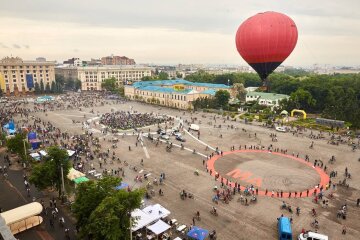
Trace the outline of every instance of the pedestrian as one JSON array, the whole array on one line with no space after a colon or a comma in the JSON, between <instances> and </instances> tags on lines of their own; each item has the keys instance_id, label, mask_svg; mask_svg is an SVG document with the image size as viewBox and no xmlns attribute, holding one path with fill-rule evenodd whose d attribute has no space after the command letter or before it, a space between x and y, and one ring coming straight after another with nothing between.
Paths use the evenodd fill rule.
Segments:
<instances>
[{"instance_id":1,"label":"pedestrian","mask_svg":"<svg viewBox=\"0 0 360 240\"><path fill-rule=\"evenodd\" d=\"M342 230L342 234L345 235L346 233L346 225L343 225Z\"/></svg>"},{"instance_id":2,"label":"pedestrian","mask_svg":"<svg viewBox=\"0 0 360 240\"><path fill-rule=\"evenodd\" d=\"M194 227L196 225L195 222L195 217L193 217L192 220Z\"/></svg>"}]
</instances>

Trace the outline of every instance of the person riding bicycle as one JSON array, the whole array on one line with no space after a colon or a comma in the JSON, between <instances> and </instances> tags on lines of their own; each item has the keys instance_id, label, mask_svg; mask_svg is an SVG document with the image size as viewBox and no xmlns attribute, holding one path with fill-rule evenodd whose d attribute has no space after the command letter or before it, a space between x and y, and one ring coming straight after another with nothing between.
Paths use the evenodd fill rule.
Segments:
<instances>
[{"instance_id":1,"label":"person riding bicycle","mask_svg":"<svg viewBox=\"0 0 360 240\"><path fill-rule=\"evenodd\" d=\"M216 215L217 214L217 210L216 207L213 206L212 209L212 213Z\"/></svg>"},{"instance_id":2,"label":"person riding bicycle","mask_svg":"<svg viewBox=\"0 0 360 240\"><path fill-rule=\"evenodd\" d=\"M312 212L312 213L315 217L316 215L316 211L313 207Z\"/></svg>"},{"instance_id":3,"label":"person riding bicycle","mask_svg":"<svg viewBox=\"0 0 360 240\"><path fill-rule=\"evenodd\" d=\"M281 207L283 209L287 208L286 207L286 205L285 201L283 201Z\"/></svg>"}]
</instances>

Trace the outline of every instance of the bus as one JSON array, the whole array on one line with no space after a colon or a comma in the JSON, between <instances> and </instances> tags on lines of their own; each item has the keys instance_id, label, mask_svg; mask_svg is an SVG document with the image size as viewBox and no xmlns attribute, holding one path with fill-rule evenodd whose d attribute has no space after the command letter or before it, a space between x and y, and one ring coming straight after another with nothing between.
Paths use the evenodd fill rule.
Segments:
<instances>
[{"instance_id":1,"label":"bus","mask_svg":"<svg viewBox=\"0 0 360 240\"><path fill-rule=\"evenodd\" d=\"M12 234L16 234L20 232L24 231L28 229L39 225L43 222L43 218L41 216L37 216L42 212L43 208L41 204L37 202L32 202L32 203L24 205L2 213L0 213L1 217L5 220L6 225L11 229Z\"/></svg>"},{"instance_id":2,"label":"bus","mask_svg":"<svg viewBox=\"0 0 360 240\"><path fill-rule=\"evenodd\" d=\"M278 226L279 240L292 240L292 233L291 224L289 218L285 217L280 217L278 221Z\"/></svg>"}]
</instances>

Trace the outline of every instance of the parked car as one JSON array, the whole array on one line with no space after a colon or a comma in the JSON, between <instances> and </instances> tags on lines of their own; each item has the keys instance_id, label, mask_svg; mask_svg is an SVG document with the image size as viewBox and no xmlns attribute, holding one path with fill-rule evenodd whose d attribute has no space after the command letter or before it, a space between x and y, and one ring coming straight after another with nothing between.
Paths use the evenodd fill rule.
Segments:
<instances>
[{"instance_id":1,"label":"parked car","mask_svg":"<svg viewBox=\"0 0 360 240\"><path fill-rule=\"evenodd\" d=\"M281 127L277 126L276 128L275 126L276 131L283 132L287 132L287 131L285 127Z\"/></svg>"},{"instance_id":2,"label":"parked car","mask_svg":"<svg viewBox=\"0 0 360 240\"><path fill-rule=\"evenodd\" d=\"M176 140L183 142L187 142L185 141L187 140L180 135L178 136L176 136Z\"/></svg>"},{"instance_id":3,"label":"parked car","mask_svg":"<svg viewBox=\"0 0 360 240\"><path fill-rule=\"evenodd\" d=\"M169 140L170 138L168 135L164 134L159 137L165 140Z\"/></svg>"},{"instance_id":4,"label":"parked car","mask_svg":"<svg viewBox=\"0 0 360 240\"><path fill-rule=\"evenodd\" d=\"M328 240L328 236L312 232L308 232L306 233L302 233L298 236L298 240Z\"/></svg>"}]
</instances>

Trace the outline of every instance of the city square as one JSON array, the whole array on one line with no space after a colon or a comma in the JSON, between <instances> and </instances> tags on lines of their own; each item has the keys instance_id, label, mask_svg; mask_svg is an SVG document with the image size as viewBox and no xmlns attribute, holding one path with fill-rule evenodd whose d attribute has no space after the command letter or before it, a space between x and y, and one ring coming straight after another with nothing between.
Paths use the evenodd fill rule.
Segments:
<instances>
[{"instance_id":1,"label":"city square","mask_svg":"<svg viewBox=\"0 0 360 240\"><path fill-rule=\"evenodd\" d=\"M185 111L130 101L117 103L113 100L105 100L100 97L91 104L86 105L86 101L77 100L79 105L73 109L65 110L48 107L51 105L60 107L64 103L44 105L46 110L30 113L29 119L34 118L51 124L62 132L71 135L80 135L87 132L98 138L103 152L108 152L116 157L100 160L97 156L92 160L85 160L84 155L80 158L84 166L83 171L86 173L93 169L102 174L117 175L133 189L142 187L146 189L149 182L154 192L150 199L145 199L145 204L159 203L171 211L171 217L190 227L194 215L199 211L201 216L201 221L195 220L197 225L216 232L219 239L277 238L276 219L283 214L293 219L293 230L296 235L303 230L316 230L310 225L314 218L311 213L313 207L318 214L316 218L320 226L318 232L327 234L331 239L340 239L343 223L348 227L347 239L356 239L358 234L359 210L356 206L358 178L356 174L351 175L348 189L337 183L343 180L346 167L350 173L356 173L359 169L357 153L352 151L348 145L333 146L327 143L328 136L315 140L309 138L310 130L294 134L278 132L255 123L246 125L243 120L232 121L218 114ZM99 115L118 111L145 113L167 116L173 120L167 122L130 130L112 131L99 123ZM157 141L159 128L166 130L168 135L180 122L184 126L179 130L186 142L177 141L173 135L167 140ZM314 190L327 187L330 189L323 191L324 199L329 200L325 206L319 198L318 203L314 203ZM229 199L214 201L215 189L222 191L231 190ZM251 186L258 190L255 203L251 201L251 196L244 195L245 189ZM336 214L344 203L348 208L346 220L337 218ZM152 184L155 179L160 180L160 173L166 173L166 178L161 185ZM331 179L335 186L328 186L330 171L336 171L339 175ZM179 196L182 191L190 193L195 197L184 200ZM292 207L293 213L281 209L283 201ZM236 182L241 187L240 193L232 193ZM200 131L189 130L190 124L197 124ZM315 159L322 162L323 166L313 166ZM81 94L73 94L72 99L82 99ZM211 214L212 207L216 207L218 216ZM136 178L145 174L149 176L147 180ZM336 159L335 164L328 163L333 155ZM269 135L276 134L276 143ZM297 206L300 208L300 215L295 214ZM240 200L241 197L247 198L247 204ZM118 139L115 149L112 139ZM21 119L17 115L16 119L21 126ZM157 194L161 188L163 195ZM309 147L313 140L314 148ZM310 159L305 161L305 154ZM217 172L220 176L215 180ZM315 131L311 134L320 134ZM122 171L115 174L118 169ZM168 150L170 143L172 147Z\"/></svg>"}]
</instances>

